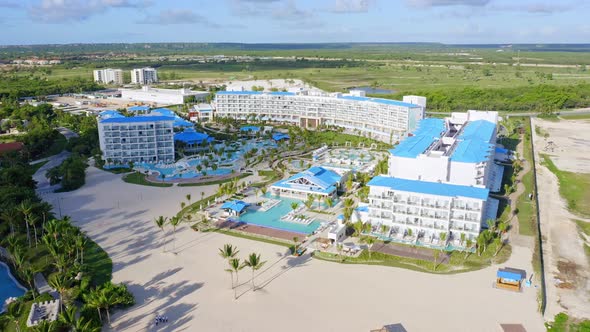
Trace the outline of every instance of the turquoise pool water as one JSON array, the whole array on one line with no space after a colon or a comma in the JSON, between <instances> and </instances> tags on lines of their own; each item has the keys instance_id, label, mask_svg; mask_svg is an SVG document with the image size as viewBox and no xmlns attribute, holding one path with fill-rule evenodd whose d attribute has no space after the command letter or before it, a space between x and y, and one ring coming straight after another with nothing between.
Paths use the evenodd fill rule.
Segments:
<instances>
[{"instance_id":1,"label":"turquoise pool water","mask_svg":"<svg viewBox=\"0 0 590 332\"><path fill-rule=\"evenodd\" d=\"M304 234L309 234L316 230L320 225L319 221L314 221L307 225L290 222L281 221L280 218L292 210L291 205L292 202L296 202L302 205L302 201L294 199L280 198L281 202L277 205L269 210L265 211L248 211L239 217L239 220L247 223L275 229Z\"/></svg>"},{"instance_id":2,"label":"turquoise pool water","mask_svg":"<svg viewBox=\"0 0 590 332\"><path fill-rule=\"evenodd\" d=\"M165 181L183 178L193 178L203 176L203 172L206 172L207 175L223 175L230 174L232 170L225 168L220 168L215 170L209 169L198 172L195 167L200 163L200 160L192 160L187 162L190 167L187 171L179 172L184 169L180 167L171 167L169 168L159 167L153 164L143 163L138 163L137 165L160 173L165 175Z\"/></svg>"},{"instance_id":3,"label":"turquoise pool water","mask_svg":"<svg viewBox=\"0 0 590 332\"><path fill-rule=\"evenodd\" d=\"M10 273L8 267L4 264L0 262L0 312L2 309L2 307L6 300L11 297L17 297L22 296L26 291L20 287L11 277L9 273Z\"/></svg>"}]
</instances>

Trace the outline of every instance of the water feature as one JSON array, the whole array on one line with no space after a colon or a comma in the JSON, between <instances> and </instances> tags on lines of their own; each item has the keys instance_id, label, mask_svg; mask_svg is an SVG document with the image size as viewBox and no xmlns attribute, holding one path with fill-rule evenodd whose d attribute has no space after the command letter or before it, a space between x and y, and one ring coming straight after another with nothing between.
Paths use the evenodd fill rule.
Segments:
<instances>
[{"instance_id":1,"label":"water feature","mask_svg":"<svg viewBox=\"0 0 590 332\"><path fill-rule=\"evenodd\" d=\"M26 291L12 276L8 267L4 263L0 262L0 312L2 312L3 306L6 300L11 297L18 297L23 295Z\"/></svg>"},{"instance_id":2,"label":"water feature","mask_svg":"<svg viewBox=\"0 0 590 332\"><path fill-rule=\"evenodd\" d=\"M281 202L273 207L266 211L259 211L249 210L238 218L239 220L247 223L275 229L283 230L298 233L309 234L316 230L321 224L317 221L313 221L307 225L291 222L281 221L280 218L288 213L292 210L291 203L295 202L302 206L303 202L299 200L286 198L273 197L271 198L280 200Z\"/></svg>"}]
</instances>

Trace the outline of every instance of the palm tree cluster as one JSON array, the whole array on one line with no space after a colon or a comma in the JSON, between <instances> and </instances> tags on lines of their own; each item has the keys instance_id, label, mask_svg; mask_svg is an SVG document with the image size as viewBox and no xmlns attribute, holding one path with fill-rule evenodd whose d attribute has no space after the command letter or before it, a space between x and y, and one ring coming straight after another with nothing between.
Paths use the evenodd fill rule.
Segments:
<instances>
[{"instance_id":1,"label":"palm tree cluster","mask_svg":"<svg viewBox=\"0 0 590 332\"><path fill-rule=\"evenodd\" d=\"M248 185L244 182L239 184L238 178L234 178L232 181L222 184L219 185L218 189L217 194L222 197L225 196L231 196L235 194L240 190L245 188Z\"/></svg>"},{"instance_id":2,"label":"palm tree cluster","mask_svg":"<svg viewBox=\"0 0 590 332\"><path fill-rule=\"evenodd\" d=\"M485 253L491 243L494 245L496 250L492 256L496 256L503 247L504 246L503 235L507 232L508 228L508 223L504 221L501 221L490 219L486 221L488 229L482 231L476 239L477 251L478 257Z\"/></svg>"},{"instance_id":3,"label":"palm tree cluster","mask_svg":"<svg viewBox=\"0 0 590 332\"><path fill-rule=\"evenodd\" d=\"M226 272L230 273L231 277L231 284L234 291L234 299L237 299L236 289L239 284L238 277L238 272L242 270L243 268L248 267L251 269L252 273L251 284L252 282L252 290L256 292L256 287L254 281L254 275L255 271L259 270L267 262L261 260L261 255L254 253L249 254L247 258L240 263L240 259L236 257L240 251L234 246L230 244L225 244L223 248L219 248L219 254L222 258L228 262L229 268L225 269ZM236 275L234 283L234 273Z\"/></svg>"},{"instance_id":4,"label":"palm tree cluster","mask_svg":"<svg viewBox=\"0 0 590 332\"><path fill-rule=\"evenodd\" d=\"M172 226L173 230L173 253L175 249L176 235L175 237L176 232L176 228L178 227L182 220L182 218L178 216L174 216L170 218L162 216L160 216L156 218L155 217L154 221L157 227L163 232L164 236L163 241L164 241L163 248L164 253L165 251L165 240L166 234L164 229L166 225L168 225ZM186 217L191 216L188 214L184 216Z\"/></svg>"}]
</instances>

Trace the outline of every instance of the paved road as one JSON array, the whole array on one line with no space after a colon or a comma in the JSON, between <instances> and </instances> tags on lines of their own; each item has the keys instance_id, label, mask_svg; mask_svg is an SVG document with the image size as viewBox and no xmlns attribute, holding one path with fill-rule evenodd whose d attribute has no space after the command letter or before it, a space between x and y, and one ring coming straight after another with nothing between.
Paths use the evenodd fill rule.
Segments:
<instances>
[{"instance_id":1,"label":"paved road","mask_svg":"<svg viewBox=\"0 0 590 332\"><path fill-rule=\"evenodd\" d=\"M79 137L79 135L75 132L67 128L63 127L60 127L56 128L56 130L63 135L64 135L67 140L74 137Z\"/></svg>"},{"instance_id":2,"label":"paved road","mask_svg":"<svg viewBox=\"0 0 590 332\"><path fill-rule=\"evenodd\" d=\"M48 179L45 177L45 173L50 169L54 167L59 166L65 159L69 157L71 153L65 150L60 153L56 155L43 159L49 161L38 170L33 176L33 180L37 181L37 193L43 194L48 192L52 192L60 186L58 185L51 186Z\"/></svg>"}]
</instances>

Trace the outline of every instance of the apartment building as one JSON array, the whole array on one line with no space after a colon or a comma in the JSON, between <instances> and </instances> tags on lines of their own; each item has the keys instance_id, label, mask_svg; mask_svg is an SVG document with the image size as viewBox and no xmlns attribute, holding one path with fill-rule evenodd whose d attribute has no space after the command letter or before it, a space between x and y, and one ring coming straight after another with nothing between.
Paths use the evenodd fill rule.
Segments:
<instances>
[{"instance_id":1,"label":"apartment building","mask_svg":"<svg viewBox=\"0 0 590 332\"><path fill-rule=\"evenodd\" d=\"M114 69L106 68L108 69L93 70L94 77L94 81L105 84L113 84L122 85L124 82L123 77L123 73L121 69Z\"/></svg>"},{"instance_id":2,"label":"apartment building","mask_svg":"<svg viewBox=\"0 0 590 332\"><path fill-rule=\"evenodd\" d=\"M158 81L157 70L153 68L149 67L141 68L131 70L131 84L138 84L145 85L159 82Z\"/></svg>"},{"instance_id":3,"label":"apartment building","mask_svg":"<svg viewBox=\"0 0 590 332\"><path fill-rule=\"evenodd\" d=\"M368 183L370 187L368 221L374 225L388 225L391 229L392 237L407 242L421 244L445 246L449 240L455 246L465 245L464 240L475 240L488 219L495 219L498 207L498 201L489 197L489 192L498 191L501 185L503 167L494 163L498 116L497 112L470 111L466 113L452 113L451 117L443 119L423 119L413 134L390 151L388 174L384 176L377 176Z\"/></svg>"},{"instance_id":4,"label":"apartment building","mask_svg":"<svg viewBox=\"0 0 590 332\"><path fill-rule=\"evenodd\" d=\"M130 162L136 163L141 162L155 163L160 162L174 162L174 133L173 128L174 118L165 116L136 116L134 117L112 117L100 120L98 123L100 147L107 165L124 165Z\"/></svg>"},{"instance_id":5,"label":"apartment building","mask_svg":"<svg viewBox=\"0 0 590 332\"><path fill-rule=\"evenodd\" d=\"M406 96L403 101L366 97L362 91L352 91L348 94L312 94L308 91L292 92L222 91L217 93L214 102L216 110L215 116L236 118L245 120L255 118L261 120L293 124L306 128L314 128L320 126L335 126L343 128L350 132L389 143L394 143L404 138L407 134L416 128L418 123L424 116L426 101L425 97L411 96ZM416 105L411 101L422 103Z\"/></svg>"}]
</instances>

